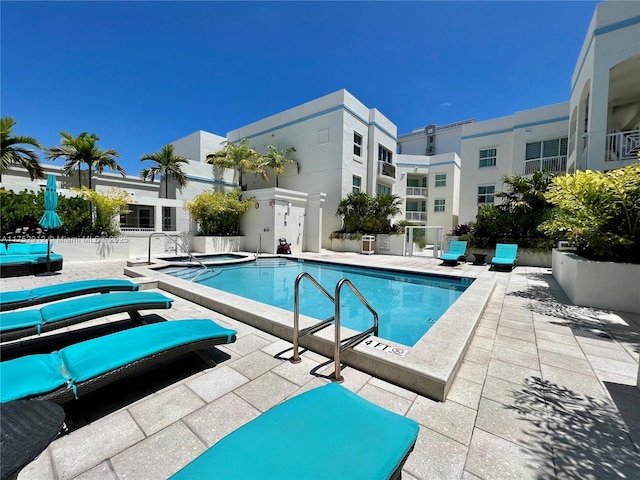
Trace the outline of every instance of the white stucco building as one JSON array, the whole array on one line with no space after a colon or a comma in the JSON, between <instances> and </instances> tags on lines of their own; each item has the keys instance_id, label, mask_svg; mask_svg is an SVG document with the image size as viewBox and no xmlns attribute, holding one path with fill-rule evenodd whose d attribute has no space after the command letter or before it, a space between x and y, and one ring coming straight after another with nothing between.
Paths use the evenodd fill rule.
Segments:
<instances>
[{"instance_id":1,"label":"white stucco building","mask_svg":"<svg viewBox=\"0 0 640 480\"><path fill-rule=\"evenodd\" d=\"M279 178L279 185L247 173L244 177L247 194L256 198L256 208L247 214L245 249L274 252L279 237L287 237L294 250L317 250L330 247L329 234L341 228L341 219L334 214L340 201L351 192L390 193L402 197L402 214L397 218L423 225L444 227L446 232L459 223L474 221L479 204L496 202L495 193L501 190L503 175L529 175L544 168L559 174L587 169L606 171L635 162L640 148L640 2L607 1L597 5L571 79L567 79L568 102L516 112L509 116L481 121L467 120L441 126L431 124L399 136L396 125L379 110L364 105L354 95L343 89L228 132L225 137L201 130L172 142L176 153L191 160L183 169L190 183L180 191L174 183L146 183L137 177L106 173L92 175L96 191L117 187L128 191L131 198L131 212L120 219L123 232L195 232L196 228L183 204L204 190L239 186L234 172L205 164L206 153L220 149L222 142L248 139L252 147L264 154L269 144L281 149L295 147L294 159L301 165L299 174L291 164ZM32 182L25 171L13 166L3 173L0 186L17 191L44 189L45 180ZM77 176L64 177L61 167L43 163L44 169L57 175L61 194L73 194L68 188L79 185Z\"/></svg>"},{"instance_id":2,"label":"white stucco building","mask_svg":"<svg viewBox=\"0 0 640 480\"><path fill-rule=\"evenodd\" d=\"M637 153L640 149L640 2L609 1L598 4L588 30L571 79L569 107L570 119L568 157L568 172L587 169L604 171L621 167L638 160Z\"/></svg>"},{"instance_id":3,"label":"white stucco building","mask_svg":"<svg viewBox=\"0 0 640 480\"><path fill-rule=\"evenodd\" d=\"M483 203L492 204L497 201L493 194L502 190L502 178L506 176L519 175L528 175L543 169L562 174L566 173L568 112L568 103L549 106L518 112L511 116L463 125L462 131L462 157L460 196L460 223L467 223L474 220L477 213L478 206Z\"/></svg>"}]
</instances>

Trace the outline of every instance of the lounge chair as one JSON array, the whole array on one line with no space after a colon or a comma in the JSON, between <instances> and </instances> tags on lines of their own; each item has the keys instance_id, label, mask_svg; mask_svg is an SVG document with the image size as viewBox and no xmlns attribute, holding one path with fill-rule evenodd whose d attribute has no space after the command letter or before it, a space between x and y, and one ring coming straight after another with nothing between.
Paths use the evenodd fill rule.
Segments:
<instances>
[{"instance_id":1,"label":"lounge chair","mask_svg":"<svg viewBox=\"0 0 640 480\"><path fill-rule=\"evenodd\" d=\"M185 353L209 349L216 345L227 344L235 341L236 331L224 328L211 320L174 320L141 326L74 344L52 353L28 355L0 363L0 401L5 402L20 399L35 398L52 401L61 404L126 376L145 367Z\"/></svg>"},{"instance_id":2,"label":"lounge chair","mask_svg":"<svg viewBox=\"0 0 640 480\"><path fill-rule=\"evenodd\" d=\"M128 280L118 279L98 279L96 280L85 280L63 283L26 290L4 292L0 292L0 311L4 311L27 307L77 296L86 295L96 293L103 293L119 291L138 291L139 285Z\"/></svg>"},{"instance_id":3,"label":"lounge chair","mask_svg":"<svg viewBox=\"0 0 640 480\"><path fill-rule=\"evenodd\" d=\"M208 478L269 479L377 479L400 478L402 467L414 447L419 429L417 422L373 404L338 384L332 383L303 393L280 404L226 436L170 478L176 480Z\"/></svg>"},{"instance_id":4,"label":"lounge chair","mask_svg":"<svg viewBox=\"0 0 640 480\"><path fill-rule=\"evenodd\" d=\"M442 260L445 265L457 265L459 261L464 261L466 258L466 253L467 241L451 241L450 244L448 253L441 255L440 260Z\"/></svg>"},{"instance_id":5,"label":"lounge chair","mask_svg":"<svg viewBox=\"0 0 640 480\"><path fill-rule=\"evenodd\" d=\"M505 269L511 271L516 266L518 246L517 244L505 244L497 243L495 255L491 261L491 268L496 269Z\"/></svg>"},{"instance_id":6,"label":"lounge chair","mask_svg":"<svg viewBox=\"0 0 640 480\"><path fill-rule=\"evenodd\" d=\"M173 300L157 292L144 292L116 292L99 295L75 298L46 305L38 309L31 309L0 313L0 341L8 341L60 328L93 319L112 314L127 312L133 321L140 324L145 323L138 310L151 309L170 308Z\"/></svg>"}]
</instances>

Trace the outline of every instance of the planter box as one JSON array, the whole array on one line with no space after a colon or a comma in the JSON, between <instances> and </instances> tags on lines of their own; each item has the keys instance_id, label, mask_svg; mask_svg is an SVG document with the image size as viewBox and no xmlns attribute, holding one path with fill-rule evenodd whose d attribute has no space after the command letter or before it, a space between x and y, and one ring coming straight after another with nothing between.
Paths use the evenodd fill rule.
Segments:
<instances>
[{"instance_id":1,"label":"planter box","mask_svg":"<svg viewBox=\"0 0 640 480\"><path fill-rule=\"evenodd\" d=\"M573 253L554 249L552 255L552 269L554 277L570 300L576 305L612 310L640 313L640 265L608 262L590 261Z\"/></svg>"},{"instance_id":2,"label":"planter box","mask_svg":"<svg viewBox=\"0 0 640 480\"><path fill-rule=\"evenodd\" d=\"M214 253L218 253L237 252L244 249L244 236L193 236L190 240L190 251L194 253L203 253L207 254Z\"/></svg>"},{"instance_id":3,"label":"planter box","mask_svg":"<svg viewBox=\"0 0 640 480\"><path fill-rule=\"evenodd\" d=\"M529 266L551 268L552 264L552 255L551 251L547 252L543 252L519 248L518 250L516 267L519 266ZM486 254L486 261L489 262L495 254L495 249L467 248L467 255L478 253Z\"/></svg>"},{"instance_id":4,"label":"planter box","mask_svg":"<svg viewBox=\"0 0 640 480\"><path fill-rule=\"evenodd\" d=\"M349 239L331 238L331 250L338 252L350 252L361 253L362 245L362 239Z\"/></svg>"}]
</instances>

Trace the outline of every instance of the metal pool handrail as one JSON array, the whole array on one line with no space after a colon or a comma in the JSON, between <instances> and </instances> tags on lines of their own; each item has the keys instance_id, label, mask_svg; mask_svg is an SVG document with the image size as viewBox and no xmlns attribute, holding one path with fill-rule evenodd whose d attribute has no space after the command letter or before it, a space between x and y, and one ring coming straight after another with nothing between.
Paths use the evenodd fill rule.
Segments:
<instances>
[{"instance_id":1,"label":"metal pool handrail","mask_svg":"<svg viewBox=\"0 0 640 480\"><path fill-rule=\"evenodd\" d=\"M299 326L299 285L303 278L308 278L317 289L321 292L334 304L334 297L318 282L307 272L301 272L296 278L294 284L294 317L293 340L293 358L291 359L291 363L299 363L301 360L299 356L299 337L316 332L333 322L334 318L333 316L310 327L308 327L300 331Z\"/></svg>"},{"instance_id":2,"label":"metal pool handrail","mask_svg":"<svg viewBox=\"0 0 640 480\"><path fill-rule=\"evenodd\" d=\"M294 317L293 340L293 356L290 363L298 363L302 361L299 355L299 337L319 331L330 323L335 321L335 336L334 353L335 371L334 380L341 383L344 379L341 375L340 352L358 343L370 335L378 336L378 314L369 303L357 289L349 279L343 278L338 282L335 288L335 298L307 272L302 272L296 278L294 285ZM351 337L343 344L341 343L340 326L340 291L345 284L372 314L374 319L374 323L372 327L362 332ZM303 278L308 278L316 288L324 294L328 299L334 303L334 316L328 318L300 331L299 326L299 285Z\"/></svg>"},{"instance_id":3,"label":"metal pool handrail","mask_svg":"<svg viewBox=\"0 0 640 480\"><path fill-rule=\"evenodd\" d=\"M343 278L337 284L335 290L335 340L334 351L335 373L335 381L342 382L343 378L340 371L340 352L358 343L371 334L378 336L378 327L379 319L377 313L370 304L357 289L349 279ZM348 286L349 288L370 312L374 318L374 325L368 329L351 337L342 345L340 331L341 318L340 311L340 294L341 290L344 285Z\"/></svg>"},{"instance_id":4,"label":"metal pool handrail","mask_svg":"<svg viewBox=\"0 0 640 480\"><path fill-rule=\"evenodd\" d=\"M185 252L189 258L191 260L199 264L205 271L210 269L204 264L196 257L191 254L185 247L172 237L168 234L164 232L154 232L149 235L148 248L148 265L151 265L151 241L152 237L159 235L165 236L171 240L174 244ZM196 279L203 271L199 271L191 280L192 281Z\"/></svg>"}]
</instances>

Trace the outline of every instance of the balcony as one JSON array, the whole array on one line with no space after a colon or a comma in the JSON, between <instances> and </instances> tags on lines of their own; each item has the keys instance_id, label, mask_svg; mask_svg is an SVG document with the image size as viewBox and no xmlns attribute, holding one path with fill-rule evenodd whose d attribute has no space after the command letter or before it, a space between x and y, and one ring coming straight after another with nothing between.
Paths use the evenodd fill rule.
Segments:
<instances>
[{"instance_id":1,"label":"balcony","mask_svg":"<svg viewBox=\"0 0 640 480\"><path fill-rule=\"evenodd\" d=\"M605 150L606 154L605 161L634 160L638 158L638 153L640 150L640 130L633 130L635 131L630 131L611 133L606 135L606 143Z\"/></svg>"},{"instance_id":2,"label":"balcony","mask_svg":"<svg viewBox=\"0 0 640 480\"><path fill-rule=\"evenodd\" d=\"M428 188L426 187L406 187L406 196L428 197Z\"/></svg>"},{"instance_id":3,"label":"balcony","mask_svg":"<svg viewBox=\"0 0 640 480\"><path fill-rule=\"evenodd\" d=\"M411 212L406 212L405 214L405 218L407 221L411 221L426 222L427 220L427 212L413 211Z\"/></svg>"},{"instance_id":4,"label":"balcony","mask_svg":"<svg viewBox=\"0 0 640 480\"><path fill-rule=\"evenodd\" d=\"M396 167L389 163L382 161L378 161L378 173L377 171L378 176L388 177L389 178L395 180L396 174Z\"/></svg>"},{"instance_id":5,"label":"balcony","mask_svg":"<svg viewBox=\"0 0 640 480\"><path fill-rule=\"evenodd\" d=\"M545 170L554 173L566 173L567 157L565 154L564 156L548 157L529 160L525 160L523 167L523 175L531 175L536 172Z\"/></svg>"}]
</instances>

